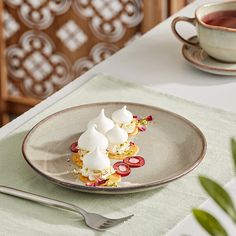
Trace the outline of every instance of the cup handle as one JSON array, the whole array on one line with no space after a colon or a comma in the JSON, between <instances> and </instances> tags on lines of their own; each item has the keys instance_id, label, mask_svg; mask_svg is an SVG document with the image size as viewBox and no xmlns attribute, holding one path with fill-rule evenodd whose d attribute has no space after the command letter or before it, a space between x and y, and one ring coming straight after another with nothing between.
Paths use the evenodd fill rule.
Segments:
<instances>
[{"instance_id":1,"label":"cup handle","mask_svg":"<svg viewBox=\"0 0 236 236\"><path fill-rule=\"evenodd\" d=\"M175 35L179 40L185 44L189 45L190 46L198 46L199 44L199 42L192 42L189 40L185 39L180 35L176 29L176 24L181 21L184 21L189 23L193 25L194 26L196 26L196 20L195 18L183 17L177 17L172 21L171 26L172 30Z\"/></svg>"}]
</instances>

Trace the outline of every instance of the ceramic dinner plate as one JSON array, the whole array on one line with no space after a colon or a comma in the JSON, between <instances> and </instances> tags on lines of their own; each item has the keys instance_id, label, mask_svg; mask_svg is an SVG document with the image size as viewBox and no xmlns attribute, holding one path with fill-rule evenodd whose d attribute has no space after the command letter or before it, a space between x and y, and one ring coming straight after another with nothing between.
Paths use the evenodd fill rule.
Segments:
<instances>
[{"instance_id":1,"label":"ceramic dinner plate","mask_svg":"<svg viewBox=\"0 0 236 236\"><path fill-rule=\"evenodd\" d=\"M63 110L48 117L41 121L29 132L24 141L22 146L24 158L32 168L38 173L49 180L64 187L80 191L95 193L117 194L143 191L160 187L185 175L196 167L204 157L206 149L206 142L203 134L195 125L186 119L174 113L155 107L140 104L115 102L103 103L83 105ZM133 168L129 176L123 177L119 187L92 187L86 186L73 175L74 164L70 160L71 153L69 145L78 140L80 134L86 129L88 121L97 116L103 107L107 116L110 116L112 112L124 106L125 104L134 115L142 117L152 115L154 119L145 132L140 133L134 137L134 141L140 148L138 155L144 157L146 164L139 168Z\"/></svg>"},{"instance_id":2,"label":"ceramic dinner plate","mask_svg":"<svg viewBox=\"0 0 236 236\"><path fill-rule=\"evenodd\" d=\"M236 63L226 63L216 60L209 56L208 55L200 46L197 47L193 46L189 46L184 44L182 49L182 53L184 57L190 64L199 69L206 72L219 75L235 76L236 74ZM191 41L196 42L198 36L194 36L189 39Z\"/></svg>"}]
</instances>

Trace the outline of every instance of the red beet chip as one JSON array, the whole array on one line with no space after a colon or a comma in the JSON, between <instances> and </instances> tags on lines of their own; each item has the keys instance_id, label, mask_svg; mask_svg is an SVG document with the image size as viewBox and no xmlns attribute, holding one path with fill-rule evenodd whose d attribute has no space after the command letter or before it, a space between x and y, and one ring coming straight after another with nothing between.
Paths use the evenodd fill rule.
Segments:
<instances>
[{"instance_id":1,"label":"red beet chip","mask_svg":"<svg viewBox=\"0 0 236 236\"><path fill-rule=\"evenodd\" d=\"M95 180L96 185L100 185L105 183L107 180L102 179L98 178Z\"/></svg>"},{"instance_id":2,"label":"red beet chip","mask_svg":"<svg viewBox=\"0 0 236 236\"><path fill-rule=\"evenodd\" d=\"M148 121L152 121L153 119L154 118L150 115L146 117L147 122Z\"/></svg>"},{"instance_id":3,"label":"red beet chip","mask_svg":"<svg viewBox=\"0 0 236 236\"><path fill-rule=\"evenodd\" d=\"M105 183L107 181L99 178L98 178L94 180L96 181L94 182L88 182L85 184L86 186L95 187Z\"/></svg>"},{"instance_id":4,"label":"red beet chip","mask_svg":"<svg viewBox=\"0 0 236 236\"><path fill-rule=\"evenodd\" d=\"M133 116L134 119L138 119L138 116L136 115Z\"/></svg>"},{"instance_id":5,"label":"red beet chip","mask_svg":"<svg viewBox=\"0 0 236 236\"><path fill-rule=\"evenodd\" d=\"M78 146L77 142L75 142L71 144L70 149L72 152L77 153L78 151L78 149L77 144Z\"/></svg>"},{"instance_id":6,"label":"red beet chip","mask_svg":"<svg viewBox=\"0 0 236 236\"><path fill-rule=\"evenodd\" d=\"M146 127L144 126L138 126L138 130L142 132L146 131Z\"/></svg>"},{"instance_id":7,"label":"red beet chip","mask_svg":"<svg viewBox=\"0 0 236 236\"><path fill-rule=\"evenodd\" d=\"M94 182L88 182L84 184L87 186L94 187L96 186L96 183Z\"/></svg>"},{"instance_id":8,"label":"red beet chip","mask_svg":"<svg viewBox=\"0 0 236 236\"><path fill-rule=\"evenodd\" d=\"M114 170L115 168L116 173L124 177L124 176L128 176L129 175L131 171L130 166L125 163L121 161L120 162L116 162L113 166Z\"/></svg>"},{"instance_id":9,"label":"red beet chip","mask_svg":"<svg viewBox=\"0 0 236 236\"><path fill-rule=\"evenodd\" d=\"M124 163L128 165L132 168L135 168L143 166L145 163L145 161L143 157L139 156L133 156L129 157L126 157L123 161Z\"/></svg>"}]
</instances>

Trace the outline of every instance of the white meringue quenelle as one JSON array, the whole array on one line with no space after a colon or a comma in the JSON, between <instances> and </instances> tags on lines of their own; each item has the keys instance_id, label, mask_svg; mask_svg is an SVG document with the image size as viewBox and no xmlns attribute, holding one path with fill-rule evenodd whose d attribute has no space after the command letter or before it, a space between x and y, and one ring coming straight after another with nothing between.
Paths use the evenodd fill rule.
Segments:
<instances>
[{"instance_id":1,"label":"white meringue quenelle","mask_svg":"<svg viewBox=\"0 0 236 236\"><path fill-rule=\"evenodd\" d=\"M96 125L94 124L92 125L90 125L86 131L79 137L78 142L78 148L84 150L91 152L92 151L97 147L98 147L102 150L106 150L108 146L108 140L105 135L104 135L96 130Z\"/></svg>"},{"instance_id":2,"label":"white meringue quenelle","mask_svg":"<svg viewBox=\"0 0 236 236\"><path fill-rule=\"evenodd\" d=\"M130 141L128 141L128 133L122 128L117 124L111 129L111 130L106 133L109 143L109 145L108 149L110 153L117 154L122 154L130 148Z\"/></svg>"},{"instance_id":3,"label":"white meringue quenelle","mask_svg":"<svg viewBox=\"0 0 236 236\"><path fill-rule=\"evenodd\" d=\"M97 146L93 151L85 155L83 159L83 166L81 170L81 174L86 177L88 177L91 181L96 179L96 177L103 179L106 179L115 172L112 166L111 165L110 159L109 159L107 154L105 153Z\"/></svg>"},{"instance_id":4,"label":"white meringue quenelle","mask_svg":"<svg viewBox=\"0 0 236 236\"><path fill-rule=\"evenodd\" d=\"M104 109L102 109L97 117L89 122L88 125L88 127L93 124L96 124L97 126L97 130L102 133L104 134L108 131L114 127L114 122L110 119L107 117L106 116L104 112Z\"/></svg>"},{"instance_id":5,"label":"white meringue quenelle","mask_svg":"<svg viewBox=\"0 0 236 236\"><path fill-rule=\"evenodd\" d=\"M126 131L124 129L120 128L118 124L116 124L113 128L106 133L106 136L110 144L121 144L127 141L128 139L128 135Z\"/></svg>"},{"instance_id":6,"label":"white meringue quenelle","mask_svg":"<svg viewBox=\"0 0 236 236\"><path fill-rule=\"evenodd\" d=\"M112 116L112 120L116 123L120 125L124 124L128 124L132 122L133 118L133 116L131 112L127 110L127 106L124 106L124 107L120 109L113 112L111 118Z\"/></svg>"},{"instance_id":7,"label":"white meringue quenelle","mask_svg":"<svg viewBox=\"0 0 236 236\"><path fill-rule=\"evenodd\" d=\"M101 151L101 149L97 146L93 151L85 155L83 159L83 168L90 170L97 171L97 170L101 171L110 167L111 163L109 157L108 159L108 155Z\"/></svg>"},{"instance_id":8,"label":"white meringue quenelle","mask_svg":"<svg viewBox=\"0 0 236 236\"><path fill-rule=\"evenodd\" d=\"M112 120L117 124L118 124L129 134L130 134L134 132L136 128L136 124L134 120L133 119L133 114L129 111L128 111L126 106L124 106L124 107L114 112L113 112L112 116Z\"/></svg>"}]
</instances>

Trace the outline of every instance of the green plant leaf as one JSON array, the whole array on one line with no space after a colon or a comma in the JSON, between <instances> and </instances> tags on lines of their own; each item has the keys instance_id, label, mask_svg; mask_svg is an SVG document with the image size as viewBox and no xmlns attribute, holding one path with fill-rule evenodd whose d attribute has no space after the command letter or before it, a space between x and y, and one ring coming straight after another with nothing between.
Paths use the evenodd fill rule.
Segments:
<instances>
[{"instance_id":1,"label":"green plant leaf","mask_svg":"<svg viewBox=\"0 0 236 236\"><path fill-rule=\"evenodd\" d=\"M209 213L203 210L197 209L193 209L192 211L194 216L196 219L200 224L210 235L215 236L226 236L228 235L225 229L224 228L216 218Z\"/></svg>"},{"instance_id":2,"label":"green plant leaf","mask_svg":"<svg viewBox=\"0 0 236 236\"><path fill-rule=\"evenodd\" d=\"M236 171L236 140L233 138L231 138L231 145L232 155L234 163L235 173Z\"/></svg>"},{"instance_id":3,"label":"green plant leaf","mask_svg":"<svg viewBox=\"0 0 236 236\"><path fill-rule=\"evenodd\" d=\"M203 176L199 176L199 179L201 184L206 191L219 206L230 216L232 220L236 223L236 212L233 201L232 200L230 196L219 184L212 180L208 178Z\"/></svg>"}]
</instances>

